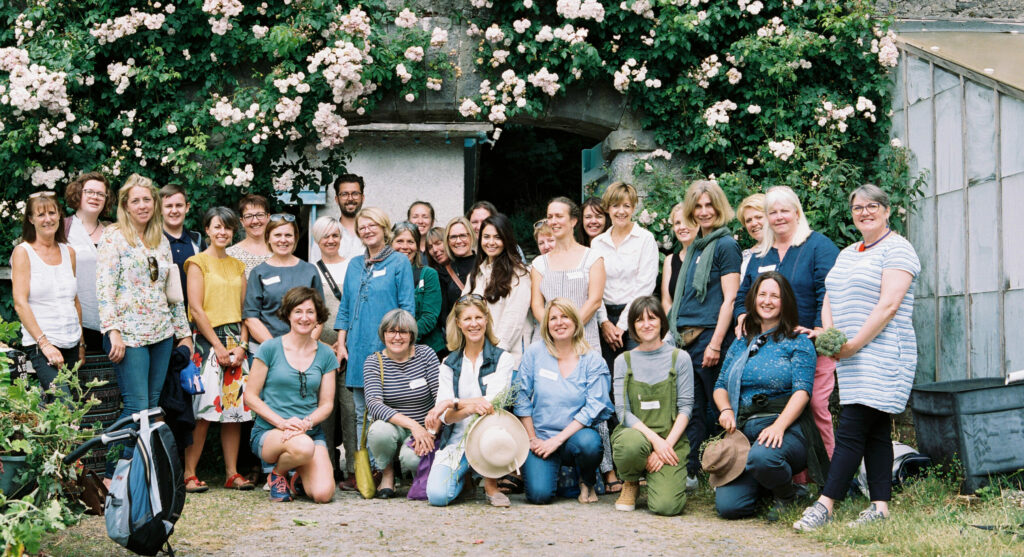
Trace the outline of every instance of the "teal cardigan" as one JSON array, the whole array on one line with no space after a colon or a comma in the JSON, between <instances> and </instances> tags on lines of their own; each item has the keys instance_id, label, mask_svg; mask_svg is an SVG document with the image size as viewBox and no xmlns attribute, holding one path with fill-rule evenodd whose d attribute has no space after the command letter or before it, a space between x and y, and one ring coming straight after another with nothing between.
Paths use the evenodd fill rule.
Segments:
<instances>
[{"instance_id":1,"label":"teal cardigan","mask_svg":"<svg viewBox=\"0 0 1024 557\"><path fill-rule=\"evenodd\" d=\"M443 350L445 346L444 336L440 325L447 316L440 316L442 305L442 294L437 271L424 265L421 269L413 269L415 289L415 315L418 331L418 343L427 345L436 352Z\"/></svg>"}]
</instances>

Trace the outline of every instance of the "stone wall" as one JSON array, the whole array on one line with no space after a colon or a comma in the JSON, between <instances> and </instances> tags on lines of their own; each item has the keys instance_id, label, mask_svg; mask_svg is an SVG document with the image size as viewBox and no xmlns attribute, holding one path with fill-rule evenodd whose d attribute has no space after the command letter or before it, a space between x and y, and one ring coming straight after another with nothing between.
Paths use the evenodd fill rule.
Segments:
<instances>
[{"instance_id":1,"label":"stone wall","mask_svg":"<svg viewBox=\"0 0 1024 557\"><path fill-rule=\"evenodd\" d=\"M890 14L902 19L911 18L946 19L1003 19L1024 21L1024 0L878 0L877 5L879 10L886 14Z\"/></svg>"}]
</instances>

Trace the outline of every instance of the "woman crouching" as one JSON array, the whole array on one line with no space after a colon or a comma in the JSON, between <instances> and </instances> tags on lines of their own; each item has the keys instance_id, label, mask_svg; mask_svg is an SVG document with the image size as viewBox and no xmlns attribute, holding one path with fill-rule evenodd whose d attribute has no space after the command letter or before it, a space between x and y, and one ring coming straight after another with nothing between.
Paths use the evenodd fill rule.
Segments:
<instances>
[{"instance_id":1,"label":"woman crouching","mask_svg":"<svg viewBox=\"0 0 1024 557\"><path fill-rule=\"evenodd\" d=\"M244 401L257 415L250 440L252 451L262 459L265 469L269 468L270 500L281 502L291 501L298 477L302 483L305 493L318 503L327 503L332 499L334 492L333 474L324 436L320 424L330 416L333 408L335 377L339 364L331 348L313 338L313 331L327 319L328 312L318 291L309 287L295 287L285 293L276 317L289 324L289 332L262 343L255 355L246 386ZM288 479L289 472L293 474L291 483Z\"/></svg>"}]
</instances>

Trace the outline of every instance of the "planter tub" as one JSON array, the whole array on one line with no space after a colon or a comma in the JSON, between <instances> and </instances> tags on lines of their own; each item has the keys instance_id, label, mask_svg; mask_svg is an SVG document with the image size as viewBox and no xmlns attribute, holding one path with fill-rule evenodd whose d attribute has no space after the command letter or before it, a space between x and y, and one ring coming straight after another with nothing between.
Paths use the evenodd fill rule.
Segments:
<instances>
[{"instance_id":1,"label":"planter tub","mask_svg":"<svg viewBox=\"0 0 1024 557\"><path fill-rule=\"evenodd\" d=\"M15 483L15 478L26 465L26 456L20 455L0 455L0 459L3 469L0 473L0 489L7 498L11 498L25 486Z\"/></svg>"},{"instance_id":2,"label":"planter tub","mask_svg":"<svg viewBox=\"0 0 1024 557\"><path fill-rule=\"evenodd\" d=\"M1024 468L1024 384L1004 385L1003 378L981 378L918 385L912 390L911 404L919 450L937 462L949 463L956 455L964 471L963 493L968 494L987 484L991 475L1011 473Z\"/></svg>"}]
</instances>

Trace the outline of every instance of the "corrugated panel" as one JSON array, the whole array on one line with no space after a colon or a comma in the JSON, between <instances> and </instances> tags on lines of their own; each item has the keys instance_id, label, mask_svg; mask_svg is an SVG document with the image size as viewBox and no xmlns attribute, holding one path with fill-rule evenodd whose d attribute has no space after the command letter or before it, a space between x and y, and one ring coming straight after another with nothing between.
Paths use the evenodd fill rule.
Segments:
<instances>
[{"instance_id":1,"label":"corrugated panel","mask_svg":"<svg viewBox=\"0 0 1024 557\"><path fill-rule=\"evenodd\" d=\"M951 296L939 298L939 318L937 322L941 327L941 337L939 354L938 381L962 379L967 377L966 333L967 329L965 302L964 296Z\"/></svg>"}]
</instances>

